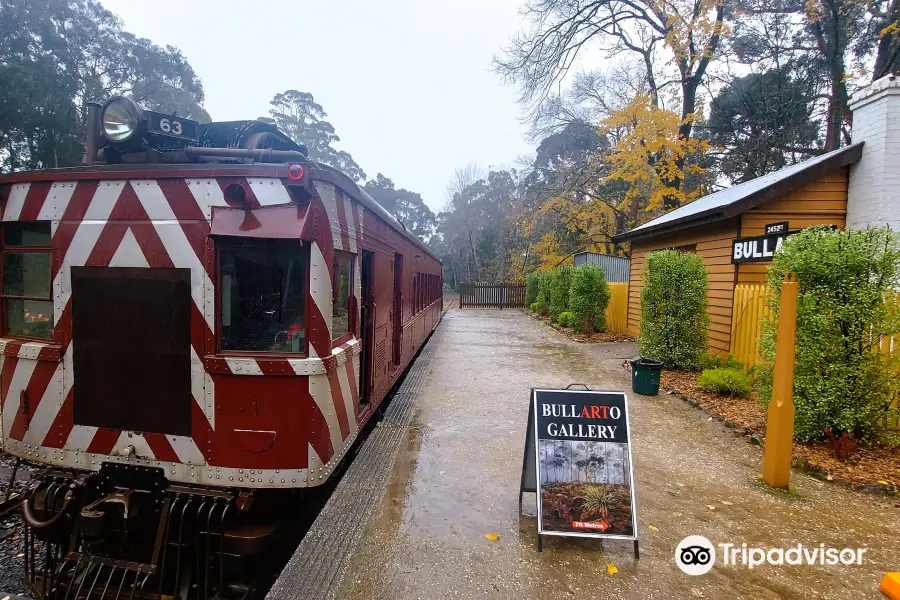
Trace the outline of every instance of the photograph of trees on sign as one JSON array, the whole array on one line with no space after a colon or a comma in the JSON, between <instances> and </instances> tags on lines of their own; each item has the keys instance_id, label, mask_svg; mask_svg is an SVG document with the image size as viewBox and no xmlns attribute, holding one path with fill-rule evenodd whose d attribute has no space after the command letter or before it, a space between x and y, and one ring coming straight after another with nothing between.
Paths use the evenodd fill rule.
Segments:
<instances>
[{"instance_id":1,"label":"photograph of trees on sign","mask_svg":"<svg viewBox=\"0 0 900 600\"><path fill-rule=\"evenodd\" d=\"M627 444L605 442L558 440L539 440L539 450L542 530L548 532L571 532L634 536L631 499L629 454Z\"/></svg>"}]
</instances>

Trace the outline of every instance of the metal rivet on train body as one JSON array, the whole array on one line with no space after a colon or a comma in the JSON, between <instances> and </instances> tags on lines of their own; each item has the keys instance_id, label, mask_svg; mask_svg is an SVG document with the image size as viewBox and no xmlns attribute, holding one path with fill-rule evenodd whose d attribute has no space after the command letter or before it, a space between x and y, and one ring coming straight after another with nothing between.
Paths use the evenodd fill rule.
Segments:
<instances>
[{"instance_id":1,"label":"metal rivet on train body","mask_svg":"<svg viewBox=\"0 0 900 600\"><path fill-rule=\"evenodd\" d=\"M239 479L240 482L243 482L244 480L243 476L242 478L241 476Z\"/></svg>"},{"instance_id":2,"label":"metal rivet on train body","mask_svg":"<svg viewBox=\"0 0 900 600\"><path fill-rule=\"evenodd\" d=\"M285 480L283 479L281 479L281 483L284 484L285 482Z\"/></svg>"},{"instance_id":3,"label":"metal rivet on train body","mask_svg":"<svg viewBox=\"0 0 900 600\"><path fill-rule=\"evenodd\" d=\"M233 475L232 477L231 475L229 478L230 481L233 481L234 479Z\"/></svg>"},{"instance_id":4,"label":"metal rivet on train body","mask_svg":"<svg viewBox=\"0 0 900 600\"><path fill-rule=\"evenodd\" d=\"M241 473L242 475L243 471L242 469L238 471L240 472L238 473Z\"/></svg>"},{"instance_id":5,"label":"metal rivet on train body","mask_svg":"<svg viewBox=\"0 0 900 600\"><path fill-rule=\"evenodd\" d=\"M296 483L296 479L292 479L292 483ZM305 483L305 480L304 481Z\"/></svg>"}]
</instances>

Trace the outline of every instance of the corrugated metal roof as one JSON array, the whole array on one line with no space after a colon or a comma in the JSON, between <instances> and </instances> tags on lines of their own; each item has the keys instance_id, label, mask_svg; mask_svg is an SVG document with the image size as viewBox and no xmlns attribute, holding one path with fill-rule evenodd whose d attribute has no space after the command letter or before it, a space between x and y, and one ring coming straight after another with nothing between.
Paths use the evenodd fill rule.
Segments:
<instances>
[{"instance_id":1,"label":"corrugated metal roof","mask_svg":"<svg viewBox=\"0 0 900 600\"><path fill-rule=\"evenodd\" d=\"M834 169L851 164L860 158L863 141L779 170L764 176L745 182L698 199L631 230L615 236L616 241L620 241L640 237L658 230L669 230L677 228L678 224L683 222L686 226L702 217L710 217L703 222L716 220L717 213L722 219L734 216L727 209L744 200L750 200L755 196L760 196L760 203L768 199L762 194L775 186L784 187L794 185L788 189L779 189L780 193L785 193L806 183L810 178L806 174L812 172L818 173L819 167Z\"/></svg>"}]
</instances>

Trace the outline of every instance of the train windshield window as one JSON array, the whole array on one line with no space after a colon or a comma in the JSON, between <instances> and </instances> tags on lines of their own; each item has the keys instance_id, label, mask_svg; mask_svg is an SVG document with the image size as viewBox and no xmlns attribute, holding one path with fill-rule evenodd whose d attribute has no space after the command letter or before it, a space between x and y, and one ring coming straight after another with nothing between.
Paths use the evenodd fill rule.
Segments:
<instances>
[{"instance_id":1,"label":"train windshield window","mask_svg":"<svg viewBox=\"0 0 900 600\"><path fill-rule=\"evenodd\" d=\"M221 349L225 350L294 353L305 352L304 312L306 296L306 270L308 251L298 240L269 240L249 238L226 239L220 243L220 279Z\"/></svg>"},{"instance_id":2,"label":"train windshield window","mask_svg":"<svg viewBox=\"0 0 900 600\"><path fill-rule=\"evenodd\" d=\"M353 280L353 264L355 255L341 251L335 251L333 261L333 316L332 339L338 339L350 332L350 304L351 288Z\"/></svg>"},{"instance_id":3,"label":"train windshield window","mask_svg":"<svg viewBox=\"0 0 900 600\"><path fill-rule=\"evenodd\" d=\"M6 315L6 335L51 340L53 333L53 305L51 297L51 256L50 251L51 229L49 222L11 222L3 224L3 244L2 259L3 265L2 298Z\"/></svg>"}]
</instances>

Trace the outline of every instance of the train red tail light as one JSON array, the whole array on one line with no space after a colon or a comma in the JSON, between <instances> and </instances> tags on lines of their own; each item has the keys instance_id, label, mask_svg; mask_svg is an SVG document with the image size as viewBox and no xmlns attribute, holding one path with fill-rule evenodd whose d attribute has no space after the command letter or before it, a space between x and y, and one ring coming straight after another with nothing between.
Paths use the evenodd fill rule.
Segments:
<instances>
[{"instance_id":1,"label":"train red tail light","mask_svg":"<svg viewBox=\"0 0 900 600\"><path fill-rule=\"evenodd\" d=\"M288 177L292 180L300 180L303 176L305 171L302 165L298 164L293 164L289 166L288 173Z\"/></svg>"}]
</instances>

